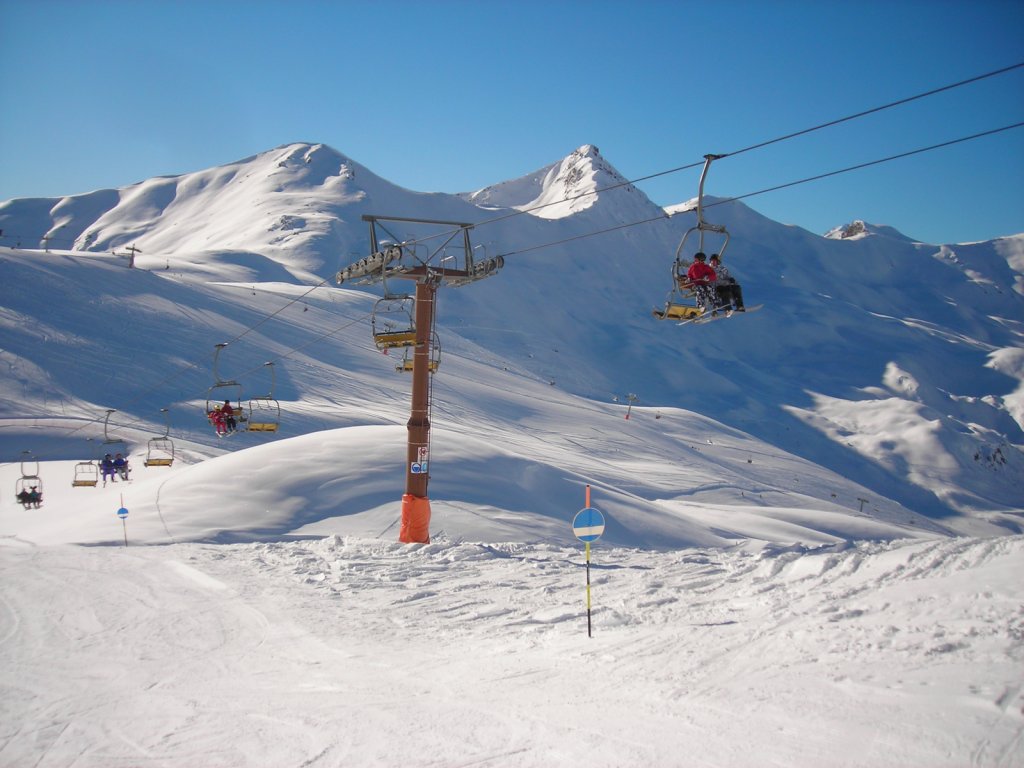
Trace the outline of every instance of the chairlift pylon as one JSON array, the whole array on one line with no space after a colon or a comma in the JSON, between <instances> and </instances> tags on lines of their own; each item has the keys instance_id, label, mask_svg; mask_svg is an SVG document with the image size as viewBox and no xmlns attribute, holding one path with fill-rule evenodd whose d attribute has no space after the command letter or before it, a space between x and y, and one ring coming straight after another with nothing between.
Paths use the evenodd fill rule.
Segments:
<instances>
[{"instance_id":1,"label":"chairlift pylon","mask_svg":"<svg viewBox=\"0 0 1024 768\"><path fill-rule=\"evenodd\" d=\"M703 313L703 309L697 304L695 292L690 285L687 273L691 263L692 257L687 246L692 246L691 237L696 233L696 248L692 253L705 252L705 233L712 233L720 236L720 244L714 252L723 256L729 241L729 234L725 226L704 221L703 208L704 185L711 163L724 155L706 154L704 167L700 178L696 208L697 222L685 232L677 247L671 273L672 287L669 292L663 309L655 309L653 313L657 319L688 320L698 317Z\"/></svg>"},{"instance_id":2,"label":"chairlift pylon","mask_svg":"<svg viewBox=\"0 0 1024 768\"><path fill-rule=\"evenodd\" d=\"M430 503L427 493L429 479L430 423L428 416L432 402L429 358L431 339L436 317L436 294L440 285L467 285L492 275L503 266L503 258L499 256L475 263L469 233L474 225L469 223L363 214L362 219L370 224L370 256L337 272L336 281L340 284L347 280L373 282L394 278L415 281L415 292L412 306L414 311L404 328L406 335L397 346L415 348L412 376L410 418L407 424L406 481L402 503L399 541L406 543L429 543ZM384 222L404 222L431 227L444 227L447 231L437 232L438 237L448 236L439 246L422 258L413 251L411 261L401 257L396 264L389 253L379 248L378 228L387 231ZM462 243L461 262L443 253L447 245L458 238ZM374 340L383 351L387 351L385 329L374 324ZM374 314L380 319L382 311ZM440 255L441 263L434 261ZM383 304L374 309L382 310Z\"/></svg>"}]
</instances>

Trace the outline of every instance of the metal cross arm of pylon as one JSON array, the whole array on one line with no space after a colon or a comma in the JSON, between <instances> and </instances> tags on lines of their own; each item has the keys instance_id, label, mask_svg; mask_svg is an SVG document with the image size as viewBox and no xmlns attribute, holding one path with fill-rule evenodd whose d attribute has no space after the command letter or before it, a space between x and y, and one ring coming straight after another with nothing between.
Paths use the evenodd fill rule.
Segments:
<instances>
[{"instance_id":1,"label":"metal cross arm of pylon","mask_svg":"<svg viewBox=\"0 0 1024 768\"><path fill-rule=\"evenodd\" d=\"M350 280L356 284L385 283L390 279L432 280L456 286L465 285L493 275L505 264L502 256L477 261L468 235L474 224L453 221L365 215L361 218L370 224L370 255L356 261L339 271L335 278L338 285ZM395 222L416 224L438 230L428 235L417 238L399 238L388 230L386 224Z\"/></svg>"}]
</instances>

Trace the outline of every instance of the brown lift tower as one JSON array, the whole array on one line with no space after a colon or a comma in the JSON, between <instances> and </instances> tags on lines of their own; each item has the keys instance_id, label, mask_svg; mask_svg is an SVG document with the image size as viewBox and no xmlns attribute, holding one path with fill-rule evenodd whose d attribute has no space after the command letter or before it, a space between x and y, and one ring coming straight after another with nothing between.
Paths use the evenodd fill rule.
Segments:
<instances>
[{"instance_id":1,"label":"brown lift tower","mask_svg":"<svg viewBox=\"0 0 1024 768\"><path fill-rule=\"evenodd\" d=\"M388 284L391 280L415 280L414 313L408 328L380 327L374 322L374 341L382 349L401 346L413 348L411 414L408 423L408 437L405 493L403 497L399 540L406 543L429 543L430 508L428 495L430 430L431 374L437 363L430 355L437 345L433 337L437 288L442 284L461 286L494 275L504 264L501 256L476 261L468 233L474 226L468 223L386 216L364 215L362 219L370 224L370 255L341 270L335 278L338 284L348 281L358 284L383 283L384 295L380 302L393 303L413 297L391 293ZM430 231L413 239L402 240L387 230L386 224L396 222L423 226Z\"/></svg>"}]
</instances>

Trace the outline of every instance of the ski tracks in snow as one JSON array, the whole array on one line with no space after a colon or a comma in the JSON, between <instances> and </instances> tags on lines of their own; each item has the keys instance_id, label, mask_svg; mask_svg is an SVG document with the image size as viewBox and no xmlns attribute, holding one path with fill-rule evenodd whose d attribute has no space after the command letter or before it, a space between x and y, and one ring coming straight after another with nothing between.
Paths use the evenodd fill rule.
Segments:
<instances>
[{"instance_id":1,"label":"ski tracks in snow","mask_svg":"<svg viewBox=\"0 0 1024 768\"><path fill-rule=\"evenodd\" d=\"M253 668L270 629L266 615L242 601L225 585L183 562L167 558L168 549L67 548L35 550L36 562L21 568L9 562L13 553L3 549L6 571L18 577L4 582L2 597L20 621L20 641L3 645L3 691L0 722L19 725L15 731L5 727L0 738L0 765L106 766L126 759L160 765L240 765L237 754L222 750L221 730L231 707L217 711L215 689L224 695L232 682L244 678Z\"/></svg>"},{"instance_id":2,"label":"ski tracks in snow","mask_svg":"<svg viewBox=\"0 0 1024 768\"><path fill-rule=\"evenodd\" d=\"M411 546L377 540L330 537L286 542L229 545L177 544L157 548L0 548L2 617L0 621L0 765L89 766L142 763L169 766L394 764L552 766L674 765L747 766L752 762L801 766L1020 765L1024 619L1019 574L1024 537L835 544L821 547L759 545L663 552L592 546L593 637L587 638L583 547L439 541Z\"/></svg>"},{"instance_id":3,"label":"ski tracks in snow","mask_svg":"<svg viewBox=\"0 0 1024 768\"><path fill-rule=\"evenodd\" d=\"M1009 680L1018 679L1024 657L1024 614L1019 595L986 586L989 577L1017 567L1024 553L1024 537L836 544L818 547L766 545L762 547L660 553L595 546L591 568L595 639L586 638L583 551L543 545L438 542L421 546L334 537L301 543L248 545L266 575L283 573L321 599L333 601L341 621L359 625L359 633L417 646L446 638L457 648L470 643L489 667L480 680L496 688L562 680L566 687L589 687L559 665L575 658L601 678L582 699L598 707L602 695L652 722L686 720L692 739L706 739L712 749L725 749L750 737L721 728L722 717L762 720L785 732L787 721L813 719L822 725L799 753L804 764L843 764L843 755L856 753L875 761L913 763L933 755L983 750L988 755L1012 753L1021 733L1021 709L1001 706ZM781 738L774 759L792 762L793 741ZM555 669L523 662L539 654L559 657ZM623 746L634 758L657 762L670 757ZM950 697L962 703L975 727L963 736L965 710L949 711ZM908 748L899 730L908 727L918 736ZM991 579L997 586L1015 582L1010 575ZM455 690L453 697L472 698L467 690Z\"/></svg>"}]
</instances>

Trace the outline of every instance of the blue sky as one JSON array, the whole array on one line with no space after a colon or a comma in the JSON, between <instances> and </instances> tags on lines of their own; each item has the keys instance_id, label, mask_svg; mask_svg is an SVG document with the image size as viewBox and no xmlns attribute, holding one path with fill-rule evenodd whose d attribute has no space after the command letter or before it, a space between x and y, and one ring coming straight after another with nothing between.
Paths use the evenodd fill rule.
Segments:
<instances>
[{"instance_id":1,"label":"blue sky","mask_svg":"<svg viewBox=\"0 0 1024 768\"><path fill-rule=\"evenodd\" d=\"M706 152L728 152L1024 61L1024 4L1017 0L806 2L532 2L345 2L0 0L0 199L68 195L221 165L293 141L325 142L396 184L418 191L462 192L524 175L560 159L582 144L593 144L628 179L638 178L698 161ZM820 233L857 217L929 242L959 242L1024 232L1024 127L1001 134L745 200L766 216ZM719 196L740 195L1024 120L1023 69L716 163L705 192ZM656 203L671 204L695 196L699 173L695 168L639 184Z\"/></svg>"}]
</instances>

